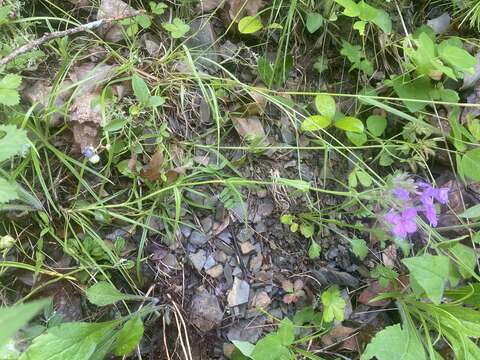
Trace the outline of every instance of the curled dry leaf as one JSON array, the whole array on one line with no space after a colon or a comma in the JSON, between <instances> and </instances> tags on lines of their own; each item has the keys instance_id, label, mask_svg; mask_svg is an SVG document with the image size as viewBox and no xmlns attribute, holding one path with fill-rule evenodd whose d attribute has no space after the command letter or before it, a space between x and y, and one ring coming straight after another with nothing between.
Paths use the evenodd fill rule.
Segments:
<instances>
[{"instance_id":1,"label":"curled dry leaf","mask_svg":"<svg viewBox=\"0 0 480 360\"><path fill-rule=\"evenodd\" d=\"M232 118L232 122L238 134L247 141L251 141L265 139L266 135L262 124L257 117L252 117L248 118Z\"/></svg>"},{"instance_id":2,"label":"curled dry leaf","mask_svg":"<svg viewBox=\"0 0 480 360\"><path fill-rule=\"evenodd\" d=\"M141 177L150 181L155 181L159 179L160 178L160 174L161 166L163 165L164 161L164 157L161 151L157 151L151 158L148 164L144 166L142 170L140 171L140 175Z\"/></svg>"},{"instance_id":3,"label":"curled dry leaf","mask_svg":"<svg viewBox=\"0 0 480 360\"><path fill-rule=\"evenodd\" d=\"M378 281L372 281L361 293L358 300L362 304L374 307L385 307L392 301L388 299L376 301L370 301L382 293L389 292L393 290L393 286L388 286L387 288L383 288Z\"/></svg>"}]
</instances>

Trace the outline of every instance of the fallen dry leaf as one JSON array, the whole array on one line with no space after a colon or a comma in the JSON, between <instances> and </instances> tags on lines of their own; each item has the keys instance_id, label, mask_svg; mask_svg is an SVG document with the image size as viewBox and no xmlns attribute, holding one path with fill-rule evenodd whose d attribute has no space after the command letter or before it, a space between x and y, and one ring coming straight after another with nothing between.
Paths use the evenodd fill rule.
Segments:
<instances>
[{"instance_id":1,"label":"fallen dry leaf","mask_svg":"<svg viewBox=\"0 0 480 360\"><path fill-rule=\"evenodd\" d=\"M102 0L97 14L97 20L106 19L118 18L123 17L134 14L136 10L130 6L126 3L120 0ZM123 40L123 33L120 25L112 23L106 24L99 28L100 35L107 41L112 42L118 42Z\"/></svg>"},{"instance_id":2,"label":"fallen dry leaf","mask_svg":"<svg viewBox=\"0 0 480 360\"><path fill-rule=\"evenodd\" d=\"M243 17L247 15L252 16L257 15L259 11L264 5L263 0L231 0L230 3L229 15L231 19L237 22Z\"/></svg>"},{"instance_id":3,"label":"fallen dry leaf","mask_svg":"<svg viewBox=\"0 0 480 360\"><path fill-rule=\"evenodd\" d=\"M329 332L321 338L322 341L325 346L331 346L335 344L339 344L341 349L357 352L361 351L360 350L359 342L356 340L357 335L352 335L358 330L353 328L347 327L340 325L338 325Z\"/></svg>"},{"instance_id":4,"label":"fallen dry leaf","mask_svg":"<svg viewBox=\"0 0 480 360\"><path fill-rule=\"evenodd\" d=\"M160 169L164 162L164 157L161 151L159 150L152 156L148 164L144 166L142 170L140 171L140 175L141 177L150 181L155 181L159 179L160 177Z\"/></svg>"},{"instance_id":5,"label":"fallen dry leaf","mask_svg":"<svg viewBox=\"0 0 480 360\"><path fill-rule=\"evenodd\" d=\"M99 95L95 93L90 93L82 96L76 97L70 109L70 115L69 119L74 137L75 143L80 146L82 152L89 147L97 147L99 140L99 131L102 119L101 108L97 100Z\"/></svg>"},{"instance_id":6,"label":"fallen dry leaf","mask_svg":"<svg viewBox=\"0 0 480 360\"><path fill-rule=\"evenodd\" d=\"M243 138L248 141L256 140L261 139L265 139L266 135L262 124L257 117L243 118L233 117L232 122L238 134Z\"/></svg>"},{"instance_id":7,"label":"fallen dry leaf","mask_svg":"<svg viewBox=\"0 0 480 360\"><path fill-rule=\"evenodd\" d=\"M388 299L371 302L372 299L376 297L380 294L385 292L389 292L393 290L392 286L385 288L381 287L378 281L372 281L361 293L358 300L362 304L374 307L383 307L388 305L392 301Z\"/></svg>"}]
</instances>

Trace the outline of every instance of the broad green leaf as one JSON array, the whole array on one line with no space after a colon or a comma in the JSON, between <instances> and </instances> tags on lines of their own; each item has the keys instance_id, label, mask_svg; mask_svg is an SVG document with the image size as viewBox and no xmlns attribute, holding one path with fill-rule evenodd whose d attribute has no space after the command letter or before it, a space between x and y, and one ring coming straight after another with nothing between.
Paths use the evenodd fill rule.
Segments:
<instances>
[{"instance_id":1,"label":"broad green leaf","mask_svg":"<svg viewBox=\"0 0 480 360\"><path fill-rule=\"evenodd\" d=\"M327 59L324 57L319 57L315 63L314 62L313 68L320 74L321 74L328 69L328 59Z\"/></svg>"},{"instance_id":2,"label":"broad green leaf","mask_svg":"<svg viewBox=\"0 0 480 360\"><path fill-rule=\"evenodd\" d=\"M287 318L284 318L280 323L276 336L278 336L280 340L280 343L285 346L289 346L294 342L295 338L295 327L291 320Z\"/></svg>"},{"instance_id":3,"label":"broad green leaf","mask_svg":"<svg viewBox=\"0 0 480 360\"><path fill-rule=\"evenodd\" d=\"M22 77L16 74L8 74L0 80L0 104L11 106L17 105L20 101L20 97L17 89L18 89L22 81Z\"/></svg>"},{"instance_id":4,"label":"broad green leaf","mask_svg":"<svg viewBox=\"0 0 480 360\"><path fill-rule=\"evenodd\" d=\"M291 225L293 222L293 215L289 214L286 214L281 216L280 220L282 224Z\"/></svg>"},{"instance_id":5,"label":"broad green leaf","mask_svg":"<svg viewBox=\"0 0 480 360\"><path fill-rule=\"evenodd\" d=\"M363 133L364 131L364 126L361 120L358 119L353 117L344 117L334 123L335 127L336 127L343 130L352 132L357 133Z\"/></svg>"},{"instance_id":6,"label":"broad green leaf","mask_svg":"<svg viewBox=\"0 0 480 360\"><path fill-rule=\"evenodd\" d=\"M132 77L132 87L135 95L141 104L142 103L143 105L147 105L149 101L150 97L150 92L147 85L143 79L135 73Z\"/></svg>"},{"instance_id":7,"label":"broad green leaf","mask_svg":"<svg viewBox=\"0 0 480 360\"><path fill-rule=\"evenodd\" d=\"M302 223L300 226L300 231L303 236L307 238L309 238L313 236L314 232L314 228L313 224Z\"/></svg>"},{"instance_id":8,"label":"broad green leaf","mask_svg":"<svg viewBox=\"0 0 480 360\"><path fill-rule=\"evenodd\" d=\"M304 131L312 131L310 132L318 131L329 126L331 124L331 120L328 118L324 116L320 115L312 115L314 116L310 116L303 121L301 125L301 130Z\"/></svg>"},{"instance_id":9,"label":"broad green leaf","mask_svg":"<svg viewBox=\"0 0 480 360\"><path fill-rule=\"evenodd\" d=\"M115 119L111 121L104 126L103 125L103 130L106 132L114 132L123 129L123 127L127 124L128 120L126 119Z\"/></svg>"},{"instance_id":10,"label":"broad green leaf","mask_svg":"<svg viewBox=\"0 0 480 360\"><path fill-rule=\"evenodd\" d=\"M0 178L0 204L4 204L9 202L10 201L16 200L20 197L17 190L18 188L16 183L7 181L7 180L1 177Z\"/></svg>"},{"instance_id":11,"label":"broad green leaf","mask_svg":"<svg viewBox=\"0 0 480 360\"><path fill-rule=\"evenodd\" d=\"M449 258L442 255L424 255L411 258L402 259L402 261L409 270L411 278L419 285L434 304L440 304L443 294L445 283L448 278L449 272Z\"/></svg>"},{"instance_id":12,"label":"broad green leaf","mask_svg":"<svg viewBox=\"0 0 480 360\"><path fill-rule=\"evenodd\" d=\"M354 239L350 241L352 246L352 252L361 260L363 260L367 257L368 253L368 247L365 241L366 240L358 239Z\"/></svg>"},{"instance_id":13,"label":"broad green leaf","mask_svg":"<svg viewBox=\"0 0 480 360\"><path fill-rule=\"evenodd\" d=\"M157 107L161 106L165 103L166 99L164 97L158 96L151 96L148 101L148 106L156 108Z\"/></svg>"},{"instance_id":14,"label":"broad green leaf","mask_svg":"<svg viewBox=\"0 0 480 360\"><path fill-rule=\"evenodd\" d=\"M474 138L478 141L480 141L480 120L476 118L473 118L467 117L467 125L468 129Z\"/></svg>"},{"instance_id":15,"label":"broad green leaf","mask_svg":"<svg viewBox=\"0 0 480 360\"><path fill-rule=\"evenodd\" d=\"M317 259L320 256L321 252L321 247L316 241L312 240L308 251L308 255L311 260Z\"/></svg>"},{"instance_id":16,"label":"broad green leaf","mask_svg":"<svg viewBox=\"0 0 480 360\"><path fill-rule=\"evenodd\" d=\"M353 188L356 188L358 185L358 180L356 175L356 171L355 170L351 172L348 177L348 185Z\"/></svg>"},{"instance_id":17,"label":"broad green leaf","mask_svg":"<svg viewBox=\"0 0 480 360\"><path fill-rule=\"evenodd\" d=\"M109 283L104 281L100 281L86 290L86 295L89 301L93 304L99 306L103 306L110 305L122 300L133 300L141 298L133 295L124 294L119 291Z\"/></svg>"},{"instance_id":18,"label":"broad green leaf","mask_svg":"<svg viewBox=\"0 0 480 360\"><path fill-rule=\"evenodd\" d=\"M363 36L365 34L365 30L366 26L368 23L365 21L356 21L353 25L353 29L357 30L359 33L359 34Z\"/></svg>"},{"instance_id":19,"label":"broad green leaf","mask_svg":"<svg viewBox=\"0 0 480 360\"><path fill-rule=\"evenodd\" d=\"M263 25L261 21L258 17L250 16L246 16L241 19L238 24L238 29L240 33L245 34L251 34L256 32L262 29Z\"/></svg>"},{"instance_id":20,"label":"broad green leaf","mask_svg":"<svg viewBox=\"0 0 480 360\"><path fill-rule=\"evenodd\" d=\"M142 28L147 29L151 26L152 22L151 23L151 18L150 16L146 14L142 14L135 17L135 20Z\"/></svg>"},{"instance_id":21,"label":"broad green leaf","mask_svg":"<svg viewBox=\"0 0 480 360\"><path fill-rule=\"evenodd\" d=\"M164 2L157 3L153 1L150 1L149 4L151 11L156 15L162 15L168 7Z\"/></svg>"},{"instance_id":22,"label":"broad green leaf","mask_svg":"<svg viewBox=\"0 0 480 360\"><path fill-rule=\"evenodd\" d=\"M314 12L311 12L307 13L306 25L307 29L311 34L315 33L318 29L320 29L323 24L323 17L321 14Z\"/></svg>"},{"instance_id":23,"label":"broad green leaf","mask_svg":"<svg viewBox=\"0 0 480 360\"><path fill-rule=\"evenodd\" d=\"M232 342L239 351L245 356L250 357L252 354L255 347L256 346L247 341L243 341L233 340Z\"/></svg>"},{"instance_id":24,"label":"broad green leaf","mask_svg":"<svg viewBox=\"0 0 480 360\"><path fill-rule=\"evenodd\" d=\"M409 111L413 113L418 111L424 109L427 103L423 102L418 102L405 100L403 99L426 100L430 100L430 93L433 88L430 81L428 77L424 76L412 80L408 75L393 77L391 83L393 86L395 91L405 105Z\"/></svg>"},{"instance_id":25,"label":"broad green leaf","mask_svg":"<svg viewBox=\"0 0 480 360\"><path fill-rule=\"evenodd\" d=\"M142 320L139 316L135 316L135 317L129 320L123 325L122 329L118 332L117 337L116 344L114 350L115 355L120 356L127 355L132 352L139 343L142 337L144 332L144 328Z\"/></svg>"},{"instance_id":26,"label":"broad green leaf","mask_svg":"<svg viewBox=\"0 0 480 360\"><path fill-rule=\"evenodd\" d=\"M358 170L356 173L358 179L362 185L362 186L366 187L370 187L372 185L373 181L372 177L366 172L362 170Z\"/></svg>"},{"instance_id":27,"label":"broad green leaf","mask_svg":"<svg viewBox=\"0 0 480 360\"><path fill-rule=\"evenodd\" d=\"M336 111L336 104L334 99L332 96L324 94L320 94L316 96L315 101L316 108L319 113L328 119L331 120L335 117Z\"/></svg>"},{"instance_id":28,"label":"broad green leaf","mask_svg":"<svg viewBox=\"0 0 480 360\"><path fill-rule=\"evenodd\" d=\"M344 7L343 14L349 17L356 17L360 15L360 10L358 5L352 0L335 0L335 2Z\"/></svg>"},{"instance_id":29,"label":"broad green leaf","mask_svg":"<svg viewBox=\"0 0 480 360\"><path fill-rule=\"evenodd\" d=\"M88 323L78 322L66 323L48 329L47 333L35 338L32 344L22 355L19 360L89 360L93 357L97 349L101 348L102 344L108 341L114 336L113 329L119 323L116 321L104 323Z\"/></svg>"},{"instance_id":30,"label":"broad green leaf","mask_svg":"<svg viewBox=\"0 0 480 360\"><path fill-rule=\"evenodd\" d=\"M461 166L464 175L469 178L476 181L480 181L480 147L475 149L471 150L464 154L461 160L460 166Z\"/></svg>"},{"instance_id":31,"label":"broad green leaf","mask_svg":"<svg viewBox=\"0 0 480 360\"><path fill-rule=\"evenodd\" d=\"M421 343L415 335L402 328L398 323L397 325L389 326L377 333L370 343L367 346L360 359L361 360L368 360L375 358L378 360L391 360L395 359L410 360L425 360L426 358L425 351Z\"/></svg>"},{"instance_id":32,"label":"broad green leaf","mask_svg":"<svg viewBox=\"0 0 480 360\"><path fill-rule=\"evenodd\" d=\"M340 53L348 58L348 60L352 63L356 64L360 63L362 59L364 56L360 46L358 45L353 45L346 41L342 41L342 48Z\"/></svg>"},{"instance_id":33,"label":"broad green leaf","mask_svg":"<svg viewBox=\"0 0 480 360\"><path fill-rule=\"evenodd\" d=\"M454 257L454 261L457 266L460 273L464 279L470 278L475 272L475 268L477 264L477 257L476 253L472 248L467 246L460 243L456 243L453 247L449 248L449 252L450 251Z\"/></svg>"},{"instance_id":34,"label":"broad green leaf","mask_svg":"<svg viewBox=\"0 0 480 360\"><path fill-rule=\"evenodd\" d=\"M387 126L387 120L385 117L377 115L373 115L368 118L366 122L368 131L373 135L377 137L380 137L384 132Z\"/></svg>"},{"instance_id":35,"label":"broad green leaf","mask_svg":"<svg viewBox=\"0 0 480 360\"><path fill-rule=\"evenodd\" d=\"M274 70L272 64L264 57L259 57L257 60L257 66L258 72L262 80L266 85L270 85L273 81L274 77Z\"/></svg>"},{"instance_id":36,"label":"broad green leaf","mask_svg":"<svg viewBox=\"0 0 480 360\"><path fill-rule=\"evenodd\" d=\"M368 140L366 134L364 133L355 133L350 131L346 131L345 133L347 137L353 144L357 146L361 146L365 144Z\"/></svg>"},{"instance_id":37,"label":"broad green leaf","mask_svg":"<svg viewBox=\"0 0 480 360\"><path fill-rule=\"evenodd\" d=\"M15 305L10 307L5 307L0 309L0 346L1 346L7 343L9 339L41 310L46 307L50 300L39 300L28 303ZM1 183L0 188L1 190Z\"/></svg>"},{"instance_id":38,"label":"broad green leaf","mask_svg":"<svg viewBox=\"0 0 480 360\"><path fill-rule=\"evenodd\" d=\"M0 125L0 162L8 159L16 155L20 155L24 153L29 148L30 144L27 133L24 129L20 129L13 125Z\"/></svg>"},{"instance_id":39,"label":"broad green leaf","mask_svg":"<svg viewBox=\"0 0 480 360\"><path fill-rule=\"evenodd\" d=\"M255 360L264 360L268 359L275 360L291 359L291 354L289 349L282 344L281 339L277 334L273 333L274 334L269 334L257 342L256 346L252 353L251 357Z\"/></svg>"},{"instance_id":40,"label":"broad green leaf","mask_svg":"<svg viewBox=\"0 0 480 360\"><path fill-rule=\"evenodd\" d=\"M172 38L177 39L182 37L186 34L187 34L191 27L182 20L178 18L174 18L172 22L170 23L162 23L162 27L171 34Z\"/></svg>"},{"instance_id":41,"label":"broad green leaf","mask_svg":"<svg viewBox=\"0 0 480 360\"><path fill-rule=\"evenodd\" d=\"M475 218L479 218L480 216L480 204L478 204L466 210L461 214L460 213L459 217L464 218L470 219Z\"/></svg>"},{"instance_id":42,"label":"broad green leaf","mask_svg":"<svg viewBox=\"0 0 480 360\"><path fill-rule=\"evenodd\" d=\"M379 9L377 9L377 13L374 19L371 21L375 24L387 34L390 34L392 30L392 22L390 16L386 11Z\"/></svg>"},{"instance_id":43,"label":"broad green leaf","mask_svg":"<svg viewBox=\"0 0 480 360\"><path fill-rule=\"evenodd\" d=\"M283 185L294 188L302 192L306 192L310 191L311 186L309 182L303 180L295 179L277 178L273 179L280 184Z\"/></svg>"},{"instance_id":44,"label":"broad green leaf","mask_svg":"<svg viewBox=\"0 0 480 360\"><path fill-rule=\"evenodd\" d=\"M344 320L344 313L346 305L345 300L341 297L340 292L337 286L332 286L327 290L323 292L321 296L321 300L323 307L323 320L328 323L332 322L333 320L342 321Z\"/></svg>"},{"instance_id":45,"label":"broad green leaf","mask_svg":"<svg viewBox=\"0 0 480 360\"><path fill-rule=\"evenodd\" d=\"M473 73L476 63L477 63L476 58L463 49L455 46L448 45L440 48L440 54L441 59L445 61L450 65L459 70L467 72Z\"/></svg>"}]
</instances>

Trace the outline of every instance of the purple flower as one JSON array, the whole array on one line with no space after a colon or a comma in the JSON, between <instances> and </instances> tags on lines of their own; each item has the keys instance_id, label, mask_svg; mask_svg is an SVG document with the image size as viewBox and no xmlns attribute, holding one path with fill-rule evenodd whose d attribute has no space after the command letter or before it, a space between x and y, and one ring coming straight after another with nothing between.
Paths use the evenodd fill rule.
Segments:
<instances>
[{"instance_id":1,"label":"purple flower","mask_svg":"<svg viewBox=\"0 0 480 360\"><path fill-rule=\"evenodd\" d=\"M424 202L423 203L423 208L422 210L425 216L429 222L431 226L436 227L438 223L438 220L435 206L433 202L433 198L429 198Z\"/></svg>"},{"instance_id":2,"label":"purple flower","mask_svg":"<svg viewBox=\"0 0 480 360\"><path fill-rule=\"evenodd\" d=\"M417 230L416 218L417 214L417 209L413 207L410 207L401 212L401 214L396 213L394 210L390 210L385 217L386 221L393 226L391 230L392 234L400 238L405 238L409 234L416 232Z\"/></svg>"},{"instance_id":3,"label":"purple flower","mask_svg":"<svg viewBox=\"0 0 480 360\"><path fill-rule=\"evenodd\" d=\"M397 188L393 190L393 192L394 196L398 199L406 201L410 200L410 195L409 191L403 188Z\"/></svg>"},{"instance_id":4,"label":"purple flower","mask_svg":"<svg viewBox=\"0 0 480 360\"><path fill-rule=\"evenodd\" d=\"M433 198L442 204L446 204L448 202L449 188L437 188L439 189L433 188L430 184L423 182L421 182L417 184L424 189L420 196L420 201L424 204L429 201L428 198Z\"/></svg>"},{"instance_id":5,"label":"purple flower","mask_svg":"<svg viewBox=\"0 0 480 360\"><path fill-rule=\"evenodd\" d=\"M90 158L95 155L95 152L93 148L92 147L88 147L84 149L82 154L87 158Z\"/></svg>"}]
</instances>

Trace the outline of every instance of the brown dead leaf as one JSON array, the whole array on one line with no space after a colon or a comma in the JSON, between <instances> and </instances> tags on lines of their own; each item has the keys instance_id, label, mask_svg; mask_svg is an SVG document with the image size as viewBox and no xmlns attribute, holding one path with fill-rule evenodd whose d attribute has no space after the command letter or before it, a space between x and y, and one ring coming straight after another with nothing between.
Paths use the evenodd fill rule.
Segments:
<instances>
[{"instance_id":1,"label":"brown dead leaf","mask_svg":"<svg viewBox=\"0 0 480 360\"><path fill-rule=\"evenodd\" d=\"M151 158L148 164L144 166L142 170L140 171L140 175L141 177L150 181L155 181L159 179L160 177L160 169L164 162L164 157L161 151L157 151Z\"/></svg>"},{"instance_id":2,"label":"brown dead leaf","mask_svg":"<svg viewBox=\"0 0 480 360\"><path fill-rule=\"evenodd\" d=\"M257 117L243 118L232 118L232 122L238 134L243 138L248 141L256 140L261 139L265 139L266 135L262 124Z\"/></svg>"},{"instance_id":3,"label":"brown dead leaf","mask_svg":"<svg viewBox=\"0 0 480 360\"><path fill-rule=\"evenodd\" d=\"M255 92L252 92L248 94L253 98L254 102L248 103L246 106L246 111L249 115L253 116L254 115L261 115L264 113L267 101L266 100L264 96Z\"/></svg>"},{"instance_id":4,"label":"brown dead leaf","mask_svg":"<svg viewBox=\"0 0 480 360\"><path fill-rule=\"evenodd\" d=\"M378 281L374 281L369 284L369 286L362 291L358 299L359 302L365 305L376 307L385 307L392 301L388 299L371 302L371 300L378 296L380 294L385 292L389 292L393 290L393 288L391 285L386 288L381 287Z\"/></svg>"},{"instance_id":5,"label":"brown dead leaf","mask_svg":"<svg viewBox=\"0 0 480 360\"><path fill-rule=\"evenodd\" d=\"M97 147L99 140L99 130L102 119L101 108L97 100L98 94L90 93L82 96L75 97L71 107L70 108L70 115L69 120L71 125L75 143L80 146L81 151L82 151L89 147Z\"/></svg>"},{"instance_id":6,"label":"brown dead leaf","mask_svg":"<svg viewBox=\"0 0 480 360\"><path fill-rule=\"evenodd\" d=\"M356 352L360 352L360 347L358 342L356 338L357 334L353 335L357 330L353 328L347 327L341 325L337 325L337 326L321 338L322 341L325 346L331 346L335 344L340 344L340 349L342 349Z\"/></svg>"},{"instance_id":7,"label":"brown dead leaf","mask_svg":"<svg viewBox=\"0 0 480 360\"><path fill-rule=\"evenodd\" d=\"M259 11L264 5L263 0L231 0L230 3L229 15L231 19L237 22L243 17L247 15L252 16L257 15Z\"/></svg>"},{"instance_id":8,"label":"brown dead leaf","mask_svg":"<svg viewBox=\"0 0 480 360\"><path fill-rule=\"evenodd\" d=\"M396 249L394 245L389 245L382 253L382 257L383 263L385 266L394 267L396 262L397 257L397 253Z\"/></svg>"}]
</instances>

